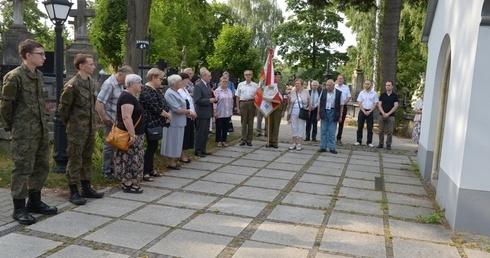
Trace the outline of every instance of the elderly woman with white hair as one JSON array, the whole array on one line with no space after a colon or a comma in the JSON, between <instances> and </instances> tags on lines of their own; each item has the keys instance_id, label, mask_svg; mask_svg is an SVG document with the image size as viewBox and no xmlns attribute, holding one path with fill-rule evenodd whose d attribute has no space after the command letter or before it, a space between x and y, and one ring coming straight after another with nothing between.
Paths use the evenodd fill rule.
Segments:
<instances>
[{"instance_id":1,"label":"elderly woman with white hair","mask_svg":"<svg viewBox=\"0 0 490 258\"><path fill-rule=\"evenodd\" d=\"M167 78L169 87L165 94L165 98L170 109L172 119L168 128L164 128L163 135L163 139L161 147L161 154L167 157L167 168L178 170L180 170L181 166L177 164L175 158L181 158L185 128L187 120L187 116L193 115L191 110L186 108L186 104L185 100L178 91L182 83L182 77L179 75L172 75ZM187 80L183 81L187 84Z\"/></svg>"},{"instance_id":2,"label":"elderly woman with white hair","mask_svg":"<svg viewBox=\"0 0 490 258\"><path fill-rule=\"evenodd\" d=\"M143 176L144 156L144 144L145 124L144 111L139 102L136 96L140 93L142 86L142 78L135 74L128 74L125 80L125 89L121 94L117 102L116 125L119 129L129 132L130 138L128 145L130 145L128 151L115 150L114 171L117 176L122 179L122 187L125 192L138 194L143 192L139 184Z\"/></svg>"}]
</instances>

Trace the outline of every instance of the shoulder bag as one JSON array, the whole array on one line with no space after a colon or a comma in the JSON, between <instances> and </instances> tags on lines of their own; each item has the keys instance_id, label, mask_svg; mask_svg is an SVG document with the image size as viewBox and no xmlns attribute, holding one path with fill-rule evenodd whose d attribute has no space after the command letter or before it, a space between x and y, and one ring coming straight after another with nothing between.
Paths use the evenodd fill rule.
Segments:
<instances>
[{"instance_id":1,"label":"shoulder bag","mask_svg":"<svg viewBox=\"0 0 490 258\"><path fill-rule=\"evenodd\" d=\"M129 147L128 143L130 139L130 137L129 132L118 128L116 125L117 123L117 116L116 114L116 118L112 128L106 139L106 142L113 147L119 150L126 151L130 148ZM134 126L136 128L140 121L142 116L140 116L138 120Z\"/></svg>"},{"instance_id":2,"label":"shoulder bag","mask_svg":"<svg viewBox=\"0 0 490 258\"><path fill-rule=\"evenodd\" d=\"M310 118L310 111L302 107L302 99L301 99L299 94L296 91L297 96L297 100L300 108L299 118L303 120L309 120Z\"/></svg>"}]
</instances>

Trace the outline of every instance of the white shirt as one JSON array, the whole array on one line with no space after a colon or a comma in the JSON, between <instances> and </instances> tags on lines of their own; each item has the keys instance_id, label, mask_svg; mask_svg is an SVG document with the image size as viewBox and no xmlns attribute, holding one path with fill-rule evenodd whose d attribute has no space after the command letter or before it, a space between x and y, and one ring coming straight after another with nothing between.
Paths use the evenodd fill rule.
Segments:
<instances>
[{"instance_id":1,"label":"white shirt","mask_svg":"<svg viewBox=\"0 0 490 258\"><path fill-rule=\"evenodd\" d=\"M345 84L341 85L335 85L335 88L341 91L345 95L345 99L351 98L351 94L349 86ZM342 102L342 103L346 103L344 102L346 101Z\"/></svg>"},{"instance_id":2,"label":"white shirt","mask_svg":"<svg viewBox=\"0 0 490 258\"><path fill-rule=\"evenodd\" d=\"M375 91L371 89L369 92L365 90L361 91L358 97L357 101L362 103L362 107L366 110L370 110L375 104L379 102L378 96L376 92Z\"/></svg>"},{"instance_id":3,"label":"white shirt","mask_svg":"<svg viewBox=\"0 0 490 258\"><path fill-rule=\"evenodd\" d=\"M325 109L334 109L335 107L336 93L335 88L332 92L328 92L328 89L326 92L327 95L326 96ZM345 94L342 91L341 94L340 105L343 106L346 100Z\"/></svg>"},{"instance_id":4,"label":"white shirt","mask_svg":"<svg viewBox=\"0 0 490 258\"><path fill-rule=\"evenodd\" d=\"M311 105L316 108L318 106L320 99L320 93L319 95L318 90L312 90L311 93L311 98L310 96L311 101Z\"/></svg>"},{"instance_id":5,"label":"white shirt","mask_svg":"<svg viewBox=\"0 0 490 258\"><path fill-rule=\"evenodd\" d=\"M252 81L248 85L246 81L243 81L238 84L236 92L236 96L240 99L238 100L250 100L255 98L256 92L258 88L258 84Z\"/></svg>"},{"instance_id":6,"label":"white shirt","mask_svg":"<svg viewBox=\"0 0 490 258\"><path fill-rule=\"evenodd\" d=\"M178 92L183 98L188 100L190 105L190 109L194 114L195 112L195 110L194 103L192 95L191 97L187 89L183 90L185 89L180 88L178 91Z\"/></svg>"}]
</instances>

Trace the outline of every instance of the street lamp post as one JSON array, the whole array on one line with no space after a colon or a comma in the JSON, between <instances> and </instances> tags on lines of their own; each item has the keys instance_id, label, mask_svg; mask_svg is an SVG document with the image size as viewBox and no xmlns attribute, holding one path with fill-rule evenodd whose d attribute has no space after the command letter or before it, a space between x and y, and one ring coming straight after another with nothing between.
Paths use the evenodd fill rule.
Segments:
<instances>
[{"instance_id":1,"label":"street lamp post","mask_svg":"<svg viewBox=\"0 0 490 258\"><path fill-rule=\"evenodd\" d=\"M66 127L61 119L58 110L59 103L62 89L63 89L63 49L62 26L67 19L70 10L73 4L67 0L48 0L42 3L44 4L49 17L55 26L55 34L56 38L55 43L55 63L56 85L56 107L54 119L54 146L53 157L56 163L55 167L53 168L53 172L65 173L68 160L66 150L67 145L66 134Z\"/></svg>"}]
</instances>

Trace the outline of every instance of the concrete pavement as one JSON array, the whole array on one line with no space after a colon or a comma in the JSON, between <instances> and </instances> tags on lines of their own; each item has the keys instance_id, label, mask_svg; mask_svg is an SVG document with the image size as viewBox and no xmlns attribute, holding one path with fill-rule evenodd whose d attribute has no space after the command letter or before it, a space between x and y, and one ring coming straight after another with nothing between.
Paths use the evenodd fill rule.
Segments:
<instances>
[{"instance_id":1,"label":"concrete pavement","mask_svg":"<svg viewBox=\"0 0 490 258\"><path fill-rule=\"evenodd\" d=\"M290 128L284 123L281 127L281 143L278 149L265 148L264 136L254 141L252 147L232 146L218 149L214 154L185 165L184 169L170 172L150 183L144 182L144 194L125 194L118 188L109 190L104 198L90 201L85 205L77 207L66 202L60 206L62 210L57 216L44 217L32 226L20 227L14 222L0 227L0 253L2 257L211 257L469 257L489 257L488 253L467 248L453 241L451 229L443 225L419 223L417 216L426 217L436 212L435 206L419 176L412 171L415 158L415 145L410 140L394 137L393 151L373 149L366 146L353 146L355 139L355 128L346 127L342 146L337 147L338 155L317 152L318 143L307 142L302 151L289 150ZM384 191L375 191L375 177L384 179ZM235 129L239 130L239 117L233 117ZM375 134L374 143L379 143Z\"/></svg>"}]
</instances>

